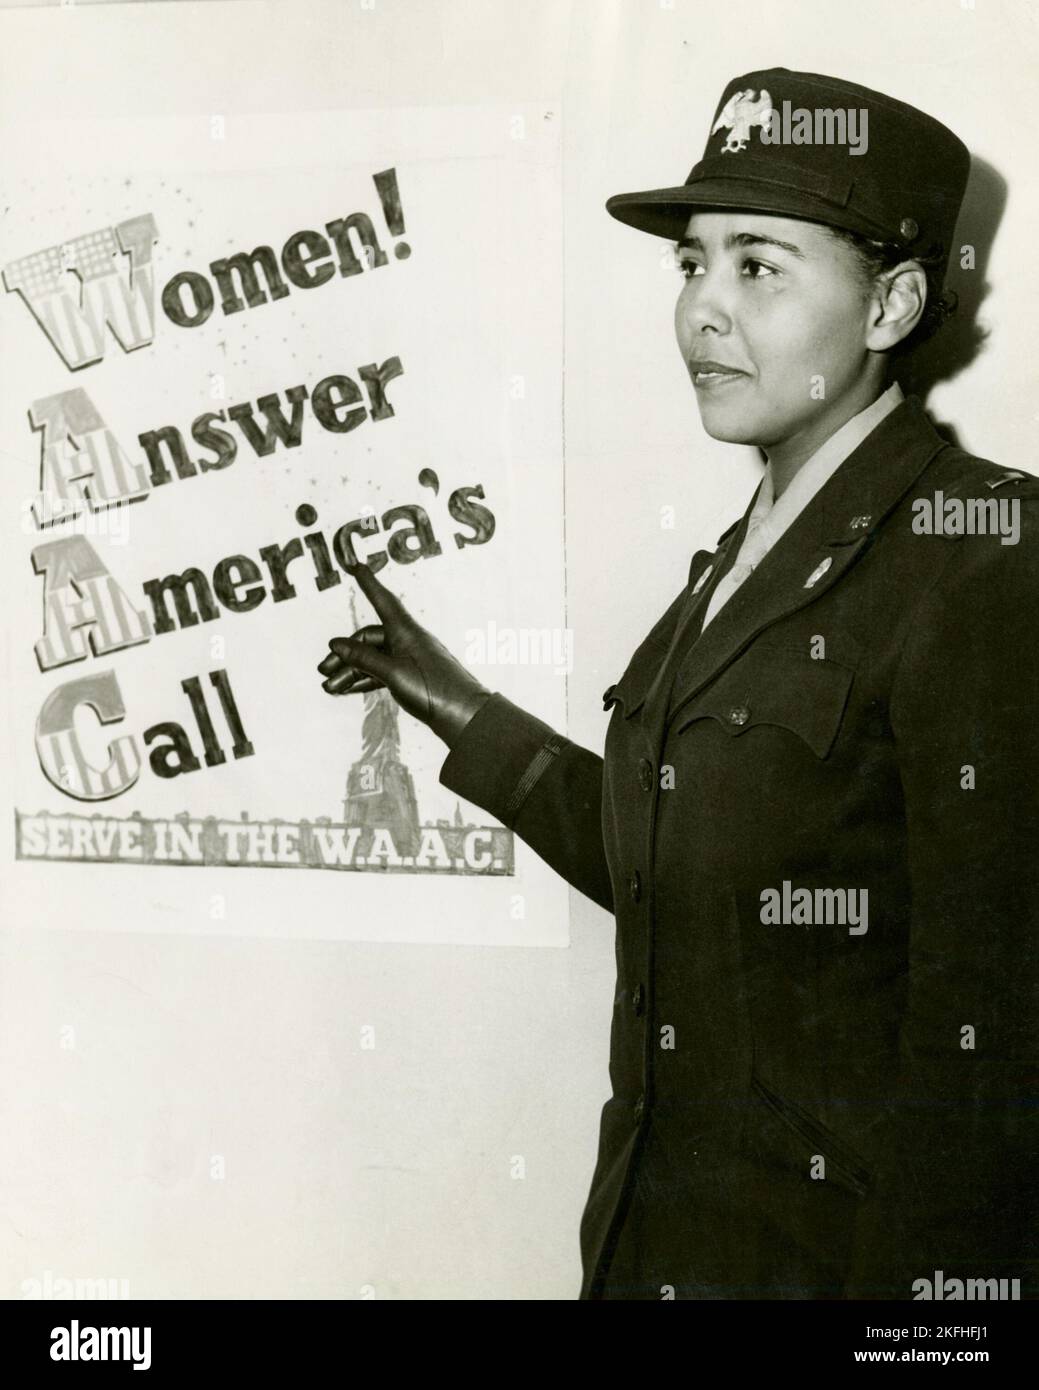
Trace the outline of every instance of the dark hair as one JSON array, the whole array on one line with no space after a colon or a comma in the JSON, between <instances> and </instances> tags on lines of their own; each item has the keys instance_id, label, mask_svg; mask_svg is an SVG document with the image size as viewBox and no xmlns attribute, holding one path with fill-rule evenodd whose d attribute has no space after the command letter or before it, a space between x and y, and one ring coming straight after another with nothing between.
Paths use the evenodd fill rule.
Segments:
<instances>
[{"instance_id":1,"label":"dark hair","mask_svg":"<svg viewBox=\"0 0 1039 1390\"><path fill-rule=\"evenodd\" d=\"M900 243L875 240L845 229L828 226L828 230L833 237L848 244L856 254L865 284L871 287L879 275L910 259L917 262L925 272L927 291L924 310L914 329L891 350L891 358L904 357L933 336L956 311L957 297L954 291L943 289L946 258L944 249L937 243L920 252L913 252Z\"/></svg>"}]
</instances>

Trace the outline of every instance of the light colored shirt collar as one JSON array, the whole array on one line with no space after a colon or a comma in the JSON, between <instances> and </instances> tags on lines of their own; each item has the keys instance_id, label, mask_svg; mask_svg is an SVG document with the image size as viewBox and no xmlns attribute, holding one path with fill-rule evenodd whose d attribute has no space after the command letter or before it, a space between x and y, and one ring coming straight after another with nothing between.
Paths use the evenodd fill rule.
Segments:
<instances>
[{"instance_id":1,"label":"light colored shirt collar","mask_svg":"<svg viewBox=\"0 0 1039 1390\"><path fill-rule=\"evenodd\" d=\"M774 495L774 481L771 465L767 466L749 521L747 540L754 534L756 542L767 541L762 556L796 518L838 468L885 417L901 403L904 397L899 384L895 381L870 405L847 421L806 460L777 500Z\"/></svg>"},{"instance_id":2,"label":"light colored shirt collar","mask_svg":"<svg viewBox=\"0 0 1039 1390\"><path fill-rule=\"evenodd\" d=\"M775 499L771 466L767 467L748 520L748 528L735 562L717 584L704 615L702 627L706 627L735 591L748 577L839 467L867 437L904 399L900 386L894 382L877 400L849 420L823 443L804 463L779 498Z\"/></svg>"}]
</instances>

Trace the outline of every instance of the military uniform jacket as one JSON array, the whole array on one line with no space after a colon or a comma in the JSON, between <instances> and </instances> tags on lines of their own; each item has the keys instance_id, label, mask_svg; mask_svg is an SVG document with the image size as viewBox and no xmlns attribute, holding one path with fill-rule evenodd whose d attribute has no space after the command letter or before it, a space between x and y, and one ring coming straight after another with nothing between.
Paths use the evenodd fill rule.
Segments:
<instances>
[{"instance_id":1,"label":"military uniform jacket","mask_svg":"<svg viewBox=\"0 0 1039 1390\"><path fill-rule=\"evenodd\" d=\"M511 828L568 881L615 915L617 976L610 1059L612 1094L602 1111L598 1160L581 1226L584 1298L916 1298L922 1279L1019 1279L1022 1298L1037 1293L1036 990L1039 912L1039 479L971 457L943 441L910 396L850 455L705 629L699 628L714 585L738 551L748 518L691 563L688 585L649 632L603 700L611 715L602 759L496 693L480 709L444 761L440 781ZM999 534L925 534L921 499L951 528L957 515L994 518L993 504L1018 505L1020 539L1004 545Z\"/></svg>"}]
</instances>

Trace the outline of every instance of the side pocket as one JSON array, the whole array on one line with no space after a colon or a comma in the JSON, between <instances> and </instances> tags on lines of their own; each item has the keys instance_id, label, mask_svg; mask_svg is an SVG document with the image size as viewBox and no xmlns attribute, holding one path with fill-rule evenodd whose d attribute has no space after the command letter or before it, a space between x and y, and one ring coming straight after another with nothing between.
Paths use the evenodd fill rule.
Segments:
<instances>
[{"instance_id":1,"label":"side pocket","mask_svg":"<svg viewBox=\"0 0 1039 1390\"><path fill-rule=\"evenodd\" d=\"M829 1130L794 1102L775 1093L755 1074L752 1078L753 1087L788 1128L807 1146L809 1152L821 1154L826 1160L828 1174L832 1174L839 1182L859 1197L866 1196L872 1183L872 1175L861 1159Z\"/></svg>"}]
</instances>

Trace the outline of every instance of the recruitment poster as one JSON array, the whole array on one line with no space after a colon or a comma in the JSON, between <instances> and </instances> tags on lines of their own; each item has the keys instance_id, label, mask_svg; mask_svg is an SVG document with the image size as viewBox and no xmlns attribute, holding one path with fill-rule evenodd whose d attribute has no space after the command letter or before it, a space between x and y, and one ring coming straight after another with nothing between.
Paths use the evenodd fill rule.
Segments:
<instances>
[{"instance_id":1,"label":"recruitment poster","mask_svg":"<svg viewBox=\"0 0 1039 1390\"><path fill-rule=\"evenodd\" d=\"M5 142L3 455L8 523L8 894L41 921L139 931L279 933L381 940L566 943L567 889L506 829L438 784L445 749L380 690L353 700L330 700L314 670L330 639L374 619L346 567L365 562L464 659L494 679L500 664L535 673L546 718L561 720L567 667L562 558L560 117L553 107L404 107L391 102L376 109L160 116L127 110L118 119L13 111ZM64 37L88 56L115 13L69 16ZM205 22L230 42L251 10L230 6ZM532 574L525 559L538 546L549 556Z\"/></svg>"}]
</instances>

